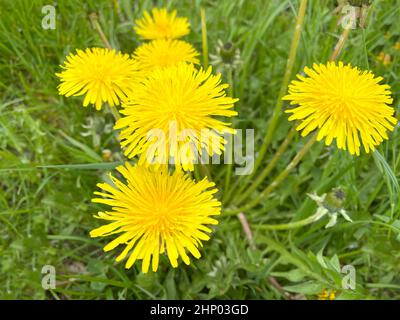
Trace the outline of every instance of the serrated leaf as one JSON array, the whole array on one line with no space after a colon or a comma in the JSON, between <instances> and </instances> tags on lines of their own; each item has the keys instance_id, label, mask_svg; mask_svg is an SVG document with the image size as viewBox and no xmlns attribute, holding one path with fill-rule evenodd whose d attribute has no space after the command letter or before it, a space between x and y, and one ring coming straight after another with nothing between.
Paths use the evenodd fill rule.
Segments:
<instances>
[{"instance_id":1,"label":"serrated leaf","mask_svg":"<svg viewBox=\"0 0 400 320\"><path fill-rule=\"evenodd\" d=\"M325 287L325 285L317 282L311 281L307 282L305 282L300 284L289 286L282 287L286 290L286 291L298 293L309 294L309 295L316 294L320 293Z\"/></svg>"},{"instance_id":2,"label":"serrated leaf","mask_svg":"<svg viewBox=\"0 0 400 320\"><path fill-rule=\"evenodd\" d=\"M331 266L333 267L335 271L337 271L339 274L341 269L340 265L340 262L338 256L335 254L329 261Z\"/></svg>"},{"instance_id":3,"label":"serrated leaf","mask_svg":"<svg viewBox=\"0 0 400 320\"><path fill-rule=\"evenodd\" d=\"M287 272L272 272L271 275L277 277L282 277L292 282L298 282L302 280L303 280L306 275L302 270L298 269L293 269Z\"/></svg>"},{"instance_id":4,"label":"serrated leaf","mask_svg":"<svg viewBox=\"0 0 400 320\"><path fill-rule=\"evenodd\" d=\"M322 267L324 268L328 268L326 264L325 259L323 255L323 252L324 248L322 248L317 254L316 256L317 260Z\"/></svg>"}]
</instances>

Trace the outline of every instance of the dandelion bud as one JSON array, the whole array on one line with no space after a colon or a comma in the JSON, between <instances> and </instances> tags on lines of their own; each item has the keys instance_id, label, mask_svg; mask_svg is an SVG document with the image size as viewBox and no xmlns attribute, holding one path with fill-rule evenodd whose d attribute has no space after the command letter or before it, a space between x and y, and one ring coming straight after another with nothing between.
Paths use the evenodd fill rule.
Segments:
<instances>
[{"instance_id":1,"label":"dandelion bud","mask_svg":"<svg viewBox=\"0 0 400 320\"><path fill-rule=\"evenodd\" d=\"M215 66L219 69L226 68L236 69L240 66L241 62L240 55L240 50L231 42L223 43L220 39L216 48L216 55L211 54L211 64Z\"/></svg>"},{"instance_id":2,"label":"dandelion bud","mask_svg":"<svg viewBox=\"0 0 400 320\"><path fill-rule=\"evenodd\" d=\"M336 188L327 194L326 201L326 205L336 211L342 208L345 201L346 195L344 191L338 188Z\"/></svg>"}]
</instances>

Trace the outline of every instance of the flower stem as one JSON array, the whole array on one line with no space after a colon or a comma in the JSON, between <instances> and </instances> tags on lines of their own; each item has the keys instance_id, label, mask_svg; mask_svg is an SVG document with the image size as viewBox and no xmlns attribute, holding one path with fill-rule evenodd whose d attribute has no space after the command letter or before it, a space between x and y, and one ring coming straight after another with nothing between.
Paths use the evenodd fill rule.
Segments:
<instances>
[{"instance_id":1,"label":"flower stem","mask_svg":"<svg viewBox=\"0 0 400 320\"><path fill-rule=\"evenodd\" d=\"M202 45L203 61L203 65L204 69L207 69L208 67L208 46L207 35L206 16L205 9L203 8L200 9L201 20L202 40Z\"/></svg>"},{"instance_id":2,"label":"flower stem","mask_svg":"<svg viewBox=\"0 0 400 320\"><path fill-rule=\"evenodd\" d=\"M291 76L294 63L296 56L304 19L306 11L307 4L307 0L301 0L298 15L296 21L294 32L288 57L286 66L286 70L281 85L279 93L273 113L272 117L269 124L268 129L264 137L263 142L256 160L252 173L247 176L244 181L240 183L244 187L248 185L252 178L257 172L258 167L260 166L264 158L266 152L272 140L273 134L277 126L283 103L282 98L286 91ZM238 185L241 179L237 179L236 186ZM232 191L229 195L230 196L237 193ZM274 165L268 169L268 170L272 170ZM229 201L231 197L228 197L227 200Z\"/></svg>"},{"instance_id":3,"label":"flower stem","mask_svg":"<svg viewBox=\"0 0 400 320\"><path fill-rule=\"evenodd\" d=\"M316 213L302 220L281 224L268 224L256 225L252 225L252 228L260 230L286 230L293 229L305 226L319 220L323 217L329 212L327 211L317 211Z\"/></svg>"},{"instance_id":4,"label":"flower stem","mask_svg":"<svg viewBox=\"0 0 400 320\"><path fill-rule=\"evenodd\" d=\"M272 170L283 153L286 149L292 138L293 137L290 132L287 137L278 149L270 162L257 179L245 193L240 196L234 203L236 205L240 204L244 200L258 187ZM342 50L349 36L350 28L345 28L339 38L329 59L329 61L335 61L338 57ZM247 181L241 185L243 186L235 193L240 194L244 190L247 185ZM236 189L234 185L232 189ZM248 177L251 178L251 176Z\"/></svg>"},{"instance_id":5,"label":"flower stem","mask_svg":"<svg viewBox=\"0 0 400 320\"><path fill-rule=\"evenodd\" d=\"M119 113L119 112L115 106L113 106L109 105L110 110L114 117L117 122L121 117Z\"/></svg>"},{"instance_id":6,"label":"flower stem","mask_svg":"<svg viewBox=\"0 0 400 320\"><path fill-rule=\"evenodd\" d=\"M240 222L242 226L243 230L252 250L255 250L256 248L255 242L254 241L253 234L247 219L244 213L243 214L242 212L237 215Z\"/></svg>"},{"instance_id":7,"label":"flower stem","mask_svg":"<svg viewBox=\"0 0 400 320\"><path fill-rule=\"evenodd\" d=\"M228 143L228 147L226 151L224 152L228 152L229 156L228 158L229 160L227 164L226 163L227 168L226 169L225 184L223 200L224 202L229 195L230 185L232 173L233 151L233 143ZM227 72L229 88L228 86L228 95L232 97L233 95L233 72L232 68L228 68ZM230 136L230 139L232 139L232 136Z\"/></svg>"},{"instance_id":8,"label":"flower stem","mask_svg":"<svg viewBox=\"0 0 400 320\"><path fill-rule=\"evenodd\" d=\"M195 167L194 165L194 169L193 174L196 181L200 181L201 180L200 171L199 173L199 168L197 165Z\"/></svg>"},{"instance_id":9,"label":"flower stem","mask_svg":"<svg viewBox=\"0 0 400 320\"><path fill-rule=\"evenodd\" d=\"M91 23L98 33L102 41L106 48L111 49L112 49L112 47L104 33L98 21L98 19L97 14L93 12L89 16Z\"/></svg>"},{"instance_id":10,"label":"flower stem","mask_svg":"<svg viewBox=\"0 0 400 320\"><path fill-rule=\"evenodd\" d=\"M200 172L201 172L203 177L208 177L206 178L210 181L212 181L212 177L210 169L208 165L206 164L200 164Z\"/></svg>"},{"instance_id":11,"label":"flower stem","mask_svg":"<svg viewBox=\"0 0 400 320\"><path fill-rule=\"evenodd\" d=\"M286 92L292 72L297 52L298 47L307 5L307 0L301 0L298 15L296 21L294 34L292 40L288 58L287 63L286 69L282 83L280 89L278 97L268 129L264 137L263 143L258 156L254 167L253 174L249 176L249 178L256 172L258 168L261 164L264 158L266 152L272 140L273 134L275 131L280 116L283 103L282 98Z\"/></svg>"},{"instance_id":12,"label":"flower stem","mask_svg":"<svg viewBox=\"0 0 400 320\"><path fill-rule=\"evenodd\" d=\"M236 214L240 212L249 210L257 205L277 187L289 174L293 170L316 141L316 134L314 134L306 144L300 149L296 155L292 160L286 167L267 187L256 197L244 206L237 209L225 211L228 216L229 215Z\"/></svg>"},{"instance_id":13,"label":"flower stem","mask_svg":"<svg viewBox=\"0 0 400 320\"><path fill-rule=\"evenodd\" d=\"M331 56L329 59L329 61L335 61L339 55L343 48L345 43L348 38L350 30L350 28L345 28L342 33L337 43L336 44Z\"/></svg>"},{"instance_id":14,"label":"flower stem","mask_svg":"<svg viewBox=\"0 0 400 320\"><path fill-rule=\"evenodd\" d=\"M289 132L287 136L275 153L271 160L258 177L244 193L242 193L246 187L245 185L240 187L237 193L239 195L237 199L232 203L238 205L250 195L264 180L272 170L282 155L286 150L294 135L296 131L294 126Z\"/></svg>"}]
</instances>

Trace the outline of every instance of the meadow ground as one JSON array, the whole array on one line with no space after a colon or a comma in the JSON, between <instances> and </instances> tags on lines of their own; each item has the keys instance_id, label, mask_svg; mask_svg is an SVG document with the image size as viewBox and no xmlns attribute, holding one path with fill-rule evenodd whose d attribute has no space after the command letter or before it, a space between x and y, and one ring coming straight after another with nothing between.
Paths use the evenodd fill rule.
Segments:
<instances>
[{"instance_id":1,"label":"meadow ground","mask_svg":"<svg viewBox=\"0 0 400 320\"><path fill-rule=\"evenodd\" d=\"M373 155L363 153L358 158L319 141L279 187L255 207L244 213L253 231L254 243L250 245L239 219L234 215L223 214L231 205L225 200L219 225L202 250L202 258L174 269L163 259L158 273L142 274L138 266L126 271L123 264L114 263L115 251L103 253L104 239L90 239L88 232L99 225L92 216L101 207L90 202L96 183L106 179L106 173L123 160L116 137L111 113L82 107L80 98L67 99L58 95L56 73L67 54L76 49L104 45L89 19L91 13L97 13L99 23L112 46L130 54L139 42L133 30L133 21L153 6L152 1L106 0L61 0L56 2L57 22L55 30L43 30L41 8L49 2L44 0L0 0L0 299L213 299L315 299L322 291L335 292L338 299L400 299L400 213L398 177L400 163L398 126ZM218 41L231 42L240 50L241 66L233 72L233 95L241 99L236 106L239 116L233 121L236 128L255 128L255 149L258 153L278 98L293 34L299 1L252 0L184 1L154 1L157 5L175 9L191 21L191 34L184 38L202 52L200 9L204 7L206 12L209 53L215 54ZM399 110L400 74L399 48L394 47L400 42L400 1L375 0L371 6L366 27L351 30L339 59L383 77L392 87L394 109ZM308 4L291 80L306 65L327 61L343 29L337 23L341 13L337 11L335 0L311 0ZM266 230L270 224L284 224L302 220L316 212L316 204L306 194L329 192L338 187L347 195L342 205L353 222L348 222L339 216L336 226L326 229L327 219L284 230ZM249 197L254 198L288 163L307 140L296 133L287 150L267 178ZM261 167L265 167L293 125L282 111L272 140ZM41 269L46 265L55 266L58 284L54 290L43 290ZM228 167L221 165L208 167L218 187L225 192L225 172ZM343 278L348 275L346 265L355 267L355 290L343 289ZM231 188L237 188L238 176L232 176ZM229 75L222 70L226 82Z\"/></svg>"}]
</instances>

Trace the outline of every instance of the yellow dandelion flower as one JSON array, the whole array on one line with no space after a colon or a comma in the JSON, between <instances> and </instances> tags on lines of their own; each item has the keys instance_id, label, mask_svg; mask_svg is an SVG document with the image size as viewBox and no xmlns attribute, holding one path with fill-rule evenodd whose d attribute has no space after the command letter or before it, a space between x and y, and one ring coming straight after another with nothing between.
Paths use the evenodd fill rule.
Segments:
<instances>
[{"instance_id":1,"label":"yellow dandelion flower","mask_svg":"<svg viewBox=\"0 0 400 320\"><path fill-rule=\"evenodd\" d=\"M195 64L199 64L199 60L196 58L199 54L192 45L184 41L167 39L158 39L144 44L137 48L134 53L134 57L138 63L140 70L145 71L149 71L156 67L164 67L182 62L186 62Z\"/></svg>"},{"instance_id":2,"label":"yellow dandelion flower","mask_svg":"<svg viewBox=\"0 0 400 320\"><path fill-rule=\"evenodd\" d=\"M166 8L152 8L152 16L146 11L144 11L144 17L135 21L136 25L135 28L135 32L144 39L150 40L167 38L168 39L174 39L179 38L186 35L190 33L189 27L190 25L186 17L177 17L177 13L174 9L170 14Z\"/></svg>"},{"instance_id":3,"label":"yellow dandelion flower","mask_svg":"<svg viewBox=\"0 0 400 320\"><path fill-rule=\"evenodd\" d=\"M290 100L292 105L300 105L285 112L293 114L289 117L289 121L300 120L300 124L296 127L298 131L302 130L302 136L306 136L312 131L318 128L317 140L319 141L326 137L325 144L330 145L335 138L338 149L348 150L352 154L360 155L360 147L362 143L367 154L384 140L388 139L387 130L392 131L397 121L393 115L395 110L389 106L392 102L390 86L379 84L384 78L376 77L369 71L362 71L357 68L341 63L329 62L325 64L314 64L312 69L305 67L304 71L307 76L297 75L298 80L294 80L289 86L289 94L282 99Z\"/></svg>"},{"instance_id":4,"label":"yellow dandelion flower","mask_svg":"<svg viewBox=\"0 0 400 320\"><path fill-rule=\"evenodd\" d=\"M237 100L226 96L225 91L227 84L221 84L221 75L211 75L211 66L206 72L202 69L198 70L191 64L179 63L179 64L164 68L156 68L136 86L134 92L122 105L121 112L124 116L115 124L115 129L122 129L120 134L121 146L125 148L124 154L130 158L140 154L139 164L149 163L158 164L175 163L176 167L181 167L185 170L193 170L193 164L205 155L220 154L224 149L225 140L221 135L225 133L235 133L234 129L230 128L230 123L223 122L213 116L220 116L231 117L237 115L236 111L230 110Z\"/></svg>"},{"instance_id":5,"label":"yellow dandelion flower","mask_svg":"<svg viewBox=\"0 0 400 320\"><path fill-rule=\"evenodd\" d=\"M381 63L385 66L388 66L391 62L391 56L388 54L383 53L385 52L380 52L380 53L377 58L378 61L383 62Z\"/></svg>"},{"instance_id":6,"label":"yellow dandelion flower","mask_svg":"<svg viewBox=\"0 0 400 320\"><path fill-rule=\"evenodd\" d=\"M141 166L131 166L128 162L123 166L116 168L126 180L126 184L109 174L113 184L101 183L97 185L105 192L94 192L100 197L92 200L93 202L105 204L112 207L111 211L99 212L95 217L108 221L109 223L91 231L90 236L95 237L120 234L103 248L107 252L121 245L126 246L116 260L121 261L129 255L125 265L126 269L132 267L136 260L142 260L142 272L147 273L151 262L153 272L157 272L160 254L167 253L169 261L173 267L177 267L179 256L186 265L190 264L188 253L198 259L201 255L199 251L203 241L209 240L209 234L213 231L206 225L215 225L219 222L212 217L220 214L222 204L213 196L217 191L215 184L205 179L196 183L180 170L176 170L171 175L165 165L158 170Z\"/></svg>"},{"instance_id":7,"label":"yellow dandelion flower","mask_svg":"<svg viewBox=\"0 0 400 320\"><path fill-rule=\"evenodd\" d=\"M400 50L400 42L396 42L394 46L395 51L396 50Z\"/></svg>"},{"instance_id":8,"label":"yellow dandelion flower","mask_svg":"<svg viewBox=\"0 0 400 320\"><path fill-rule=\"evenodd\" d=\"M58 88L60 95L71 96L78 96L85 95L83 106L88 107L89 103L95 105L97 110L100 110L103 102L107 102L111 106L120 105L120 99L125 98L132 90L132 85L137 79L140 74L138 70L137 65L127 54L118 53L114 50L102 48L89 48L84 51L78 49L75 54L70 54L66 59L65 64L60 67L64 70L56 75L60 78L61 82Z\"/></svg>"},{"instance_id":9,"label":"yellow dandelion flower","mask_svg":"<svg viewBox=\"0 0 400 320\"><path fill-rule=\"evenodd\" d=\"M318 300L335 300L336 296L336 290L329 291L325 289L320 293L318 295Z\"/></svg>"}]
</instances>

